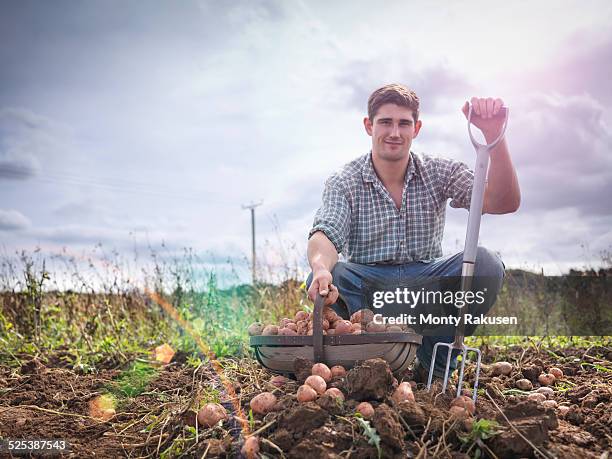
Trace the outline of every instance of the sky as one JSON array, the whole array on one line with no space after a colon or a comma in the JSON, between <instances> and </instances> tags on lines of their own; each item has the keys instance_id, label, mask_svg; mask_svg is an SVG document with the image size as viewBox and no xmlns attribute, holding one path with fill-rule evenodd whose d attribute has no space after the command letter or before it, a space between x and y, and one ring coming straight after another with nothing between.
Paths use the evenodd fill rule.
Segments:
<instances>
[{"instance_id":1,"label":"sky","mask_svg":"<svg viewBox=\"0 0 612 459\"><path fill-rule=\"evenodd\" d=\"M218 270L223 282L248 281L251 244L250 212L243 205L262 202L256 210L257 247L262 276L306 267L305 251L308 231L320 202L325 179L344 164L368 152L372 143L362 127L369 93L385 84L398 81L414 89L420 97L423 127L412 147L413 151L459 159L472 166L475 157L460 107L473 96L501 97L510 111L507 140L521 185L522 203L516 214L483 216L479 243L499 253L507 266L558 274L572 267L597 266L612 248L612 89L608 79L612 72L612 3L605 1L459 1L453 2L279 1L39 1L5 0L0 5L0 250L4 257L27 251L101 264L112 255L129 261L134 277L152 250L167 258L180 257L189 247L203 268ZM443 250L448 254L463 250L467 211L448 208Z\"/></svg>"}]
</instances>

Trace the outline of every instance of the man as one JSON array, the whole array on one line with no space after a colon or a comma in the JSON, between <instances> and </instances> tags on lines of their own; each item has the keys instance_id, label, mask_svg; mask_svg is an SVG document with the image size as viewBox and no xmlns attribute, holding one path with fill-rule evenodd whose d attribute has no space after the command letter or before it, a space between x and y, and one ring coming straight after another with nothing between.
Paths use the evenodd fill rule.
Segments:
<instances>
[{"instance_id":1,"label":"man","mask_svg":"<svg viewBox=\"0 0 612 459\"><path fill-rule=\"evenodd\" d=\"M451 199L450 206L469 208L474 174L465 164L455 160L436 158L412 152L410 147L422 128L419 118L419 97L404 85L390 84L374 91L368 101L368 115L363 121L367 134L373 138L371 152L349 163L326 181L322 205L317 212L309 235L308 258L312 271L307 282L309 297L314 300L317 292L325 297L325 303L346 317L360 309L370 307L365 290L373 285L410 284L414 278L454 276L461 276L462 253L443 258L441 247L444 225L446 200ZM503 138L492 151L482 213L501 214L515 212L520 204L520 190L506 142ZM472 98L472 123L481 130L488 144L497 138L503 129L504 117L500 112L503 100L488 98ZM469 313L486 314L496 299L504 274L504 266L497 256L479 246L476 260L475 279L486 277L496 279L483 304L470 309ZM429 372L434 344L439 341L452 342L455 329L446 327L440 336L425 336L417 353L416 380ZM444 373L447 353L438 351L434 365L434 376L441 377ZM346 256L346 262L338 262L339 252ZM462 110L466 118L469 106L467 101ZM451 369L456 368L456 355L451 362ZM466 330L468 334L473 333L473 327Z\"/></svg>"}]
</instances>

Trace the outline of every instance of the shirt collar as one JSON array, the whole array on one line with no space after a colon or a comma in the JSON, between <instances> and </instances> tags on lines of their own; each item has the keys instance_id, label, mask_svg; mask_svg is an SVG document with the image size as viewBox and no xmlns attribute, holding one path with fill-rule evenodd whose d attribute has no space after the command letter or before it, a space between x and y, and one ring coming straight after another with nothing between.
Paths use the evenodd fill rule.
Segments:
<instances>
[{"instance_id":1,"label":"shirt collar","mask_svg":"<svg viewBox=\"0 0 612 459\"><path fill-rule=\"evenodd\" d=\"M364 182L375 182L376 180L380 181L374 169L372 159L372 152L370 151L366 156L362 169L362 175ZM417 156L411 150L410 155L410 159L406 176L406 183L411 179L413 175L417 173L417 164L418 160Z\"/></svg>"}]
</instances>

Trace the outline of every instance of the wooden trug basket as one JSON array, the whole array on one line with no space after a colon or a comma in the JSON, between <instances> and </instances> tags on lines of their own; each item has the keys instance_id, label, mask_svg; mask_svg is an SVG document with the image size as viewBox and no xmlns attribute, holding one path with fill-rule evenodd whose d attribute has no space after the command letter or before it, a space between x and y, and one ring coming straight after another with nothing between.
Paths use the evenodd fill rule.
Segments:
<instances>
[{"instance_id":1,"label":"wooden trug basket","mask_svg":"<svg viewBox=\"0 0 612 459\"><path fill-rule=\"evenodd\" d=\"M318 294L315 302L313 314L313 336L250 336L250 345L254 348L257 360L265 367L277 373L286 374L294 372L294 360L299 357L327 364L328 366L341 365L347 369L352 368L356 362L374 358L382 358L387 361L393 373L403 371L413 362L418 347L422 341L422 336L412 332L368 333L341 335L323 335L323 298Z\"/></svg>"}]
</instances>

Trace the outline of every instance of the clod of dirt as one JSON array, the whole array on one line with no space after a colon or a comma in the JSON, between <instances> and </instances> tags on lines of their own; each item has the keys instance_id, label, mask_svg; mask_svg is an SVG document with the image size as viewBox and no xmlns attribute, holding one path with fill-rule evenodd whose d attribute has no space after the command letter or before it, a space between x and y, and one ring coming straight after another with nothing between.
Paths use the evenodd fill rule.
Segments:
<instances>
[{"instance_id":1,"label":"clod of dirt","mask_svg":"<svg viewBox=\"0 0 612 459\"><path fill-rule=\"evenodd\" d=\"M543 370L542 366L534 365L530 365L522 368L522 375L533 383L537 383L539 375L543 372Z\"/></svg>"},{"instance_id":2,"label":"clod of dirt","mask_svg":"<svg viewBox=\"0 0 612 459\"><path fill-rule=\"evenodd\" d=\"M387 362L382 359L378 358L364 361L362 364L354 368L347 373L346 380L346 387L349 397L361 401L381 400L390 392L393 381L393 375Z\"/></svg>"},{"instance_id":3,"label":"clod of dirt","mask_svg":"<svg viewBox=\"0 0 612 459\"><path fill-rule=\"evenodd\" d=\"M23 375L34 374L39 374L46 371L46 368L44 364L42 364L38 358L35 357L30 360L22 365L19 372Z\"/></svg>"},{"instance_id":4,"label":"clod of dirt","mask_svg":"<svg viewBox=\"0 0 612 459\"><path fill-rule=\"evenodd\" d=\"M424 426L427 422L427 418L422 408L414 401L410 400L406 400L397 405L398 407L399 413L406 422L410 427L417 426Z\"/></svg>"},{"instance_id":5,"label":"clod of dirt","mask_svg":"<svg viewBox=\"0 0 612 459\"><path fill-rule=\"evenodd\" d=\"M307 359L298 357L293 361L294 372L297 379L303 385L305 381L311 374L311 370L314 363L312 360Z\"/></svg>"},{"instance_id":6,"label":"clod of dirt","mask_svg":"<svg viewBox=\"0 0 612 459\"><path fill-rule=\"evenodd\" d=\"M326 393L318 398L315 403L319 406L333 415L341 415L343 411L343 401L342 401L330 394Z\"/></svg>"},{"instance_id":7,"label":"clod of dirt","mask_svg":"<svg viewBox=\"0 0 612 459\"><path fill-rule=\"evenodd\" d=\"M512 404L506 406L505 413L508 418L520 433L530 440L537 447L542 446L549 438L549 430L558 428L558 423L556 415L552 409L548 409L538 406L536 402L528 400ZM513 429L507 429L491 439L489 445L495 454L499 457L530 457L532 454L532 447ZM501 414L497 416L497 421L503 425L507 424Z\"/></svg>"},{"instance_id":8,"label":"clod of dirt","mask_svg":"<svg viewBox=\"0 0 612 459\"><path fill-rule=\"evenodd\" d=\"M398 414L390 407L383 403L376 408L372 419L372 423L381 438L381 441L385 443L395 450L399 451L404 448L403 439L405 435L405 432L400 422Z\"/></svg>"},{"instance_id":9,"label":"clod of dirt","mask_svg":"<svg viewBox=\"0 0 612 459\"><path fill-rule=\"evenodd\" d=\"M314 402L308 402L297 406L296 406L281 414L279 421L279 424L289 431L296 433L303 433L308 432L319 427L325 423L329 417L329 413Z\"/></svg>"},{"instance_id":10,"label":"clod of dirt","mask_svg":"<svg viewBox=\"0 0 612 459\"><path fill-rule=\"evenodd\" d=\"M569 410L565 415L565 419L571 423L577 426L581 425L584 421L584 416L581 409L577 406L576 405L572 405Z\"/></svg>"}]
</instances>

